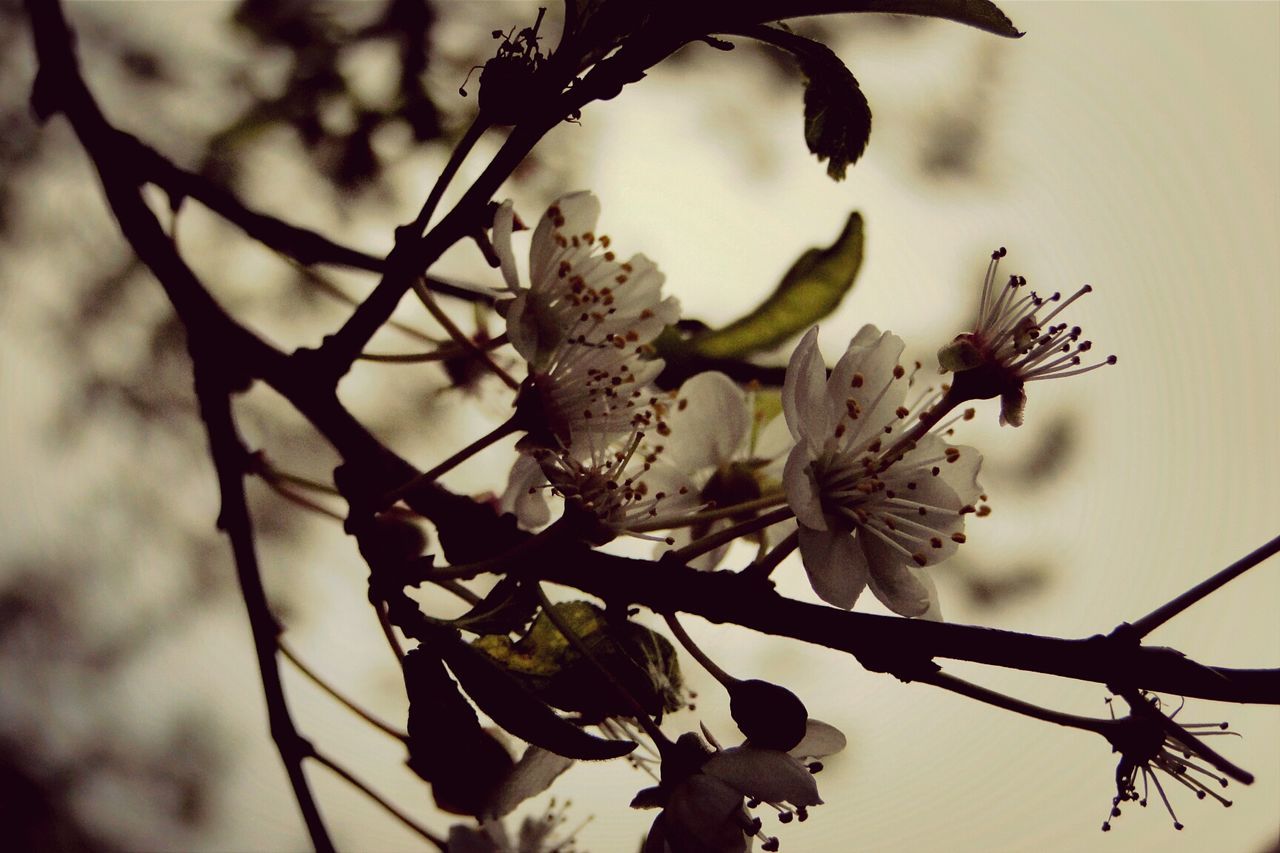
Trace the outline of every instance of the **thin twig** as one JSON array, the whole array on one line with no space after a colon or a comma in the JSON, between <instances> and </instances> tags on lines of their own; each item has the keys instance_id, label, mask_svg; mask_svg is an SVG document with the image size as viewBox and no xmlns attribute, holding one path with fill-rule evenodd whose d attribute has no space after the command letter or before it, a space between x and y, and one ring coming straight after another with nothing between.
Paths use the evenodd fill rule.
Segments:
<instances>
[{"instance_id":1,"label":"thin twig","mask_svg":"<svg viewBox=\"0 0 1280 853\"><path fill-rule=\"evenodd\" d=\"M262 680L272 736L278 748L315 849L323 853L334 849L302 768L302 761L315 753L311 745L298 733L290 714L276 658L280 628L271 613L262 583L254 546L252 522L246 504L243 480L247 455L237 436L226 391L211 383L207 374L208 368L196 359L196 387L222 494L222 506L217 525L227 534L231 542L241 589L249 619Z\"/></svg>"},{"instance_id":2,"label":"thin twig","mask_svg":"<svg viewBox=\"0 0 1280 853\"><path fill-rule=\"evenodd\" d=\"M448 185L476 143L490 126L489 122L477 115L454 148L447 163L432 188L412 227L420 234L425 230Z\"/></svg>"},{"instance_id":3,"label":"thin twig","mask_svg":"<svg viewBox=\"0 0 1280 853\"><path fill-rule=\"evenodd\" d=\"M446 851L448 846L445 838L436 835L402 811L354 775L322 753L317 752L313 755L314 759L365 795L402 824L437 847L441 851Z\"/></svg>"},{"instance_id":4,"label":"thin twig","mask_svg":"<svg viewBox=\"0 0 1280 853\"><path fill-rule=\"evenodd\" d=\"M407 742L407 733L399 730L377 717L354 702L322 678L303 662L292 650L288 643L280 641L280 650L284 657L292 663L295 668L331 697L375 728L401 742Z\"/></svg>"},{"instance_id":5,"label":"thin twig","mask_svg":"<svg viewBox=\"0 0 1280 853\"><path fill-rule=\"evenodd\" d=\"M1175 616L1280 551L1280 536L1277 536L1224 569L1124 628L1121 633L1139 640Z\"/></svg>"}]
</instances>

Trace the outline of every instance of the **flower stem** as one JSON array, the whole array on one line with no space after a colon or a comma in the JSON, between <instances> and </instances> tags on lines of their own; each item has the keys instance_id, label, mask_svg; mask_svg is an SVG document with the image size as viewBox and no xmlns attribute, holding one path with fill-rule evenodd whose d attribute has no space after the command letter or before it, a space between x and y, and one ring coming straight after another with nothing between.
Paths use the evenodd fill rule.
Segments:
<instances>
[{"instance_id":1,"label":"flower stem","mask_svg":"<svg viewBox=\"0 0 1280 853\"><path fill-rule=\"evenodd\" d=\"M388 508L420 486L432 482L458 464L480 451L518 430L514 417L469 444L429 470L413 478L406 483L386 494L377 502L378 511Z\"/></svg>"},{"instance_id":2,"label":"flower stem","mask_svg":"<svg viewBox=\"0 0 1280 853\"><path fill-rule=\"evenodd\" d=\"M1217 590L1226 584L1280 551L1280 536L1277 536L1234 563L1131 624L1122 631L1138 641L1164 623Z\"/></svg>"},{"instance_id":3,"label":"flower stem","mask_svg":"<svg viewBox=\"0 0 1280 853\"><path fill-rule=\"evenodd\" d=\"M627 526L628 532L644 532L690 526L776 506L786 501L785 494L779 491L765 495L757 499L689 514L657 517L639 524Z\"/></svg>"},{"instance_id":4,"label":"flower stem","mask_svg":"<svg viewBox=\"0 0 1280 853\"><path fill-rule=\"evenodd\" d=\"M743 522L694 541L671 553L675 559L686 562L733 540L765 528L792 517L794 513L790 507L784 506L774 511Z\"/></svg>"},{"instance_id":5,"label":"flower stem","mask_svg":"<svg viewBox=\"0 0 1280 853\"><path fill-rule=\"evenodd\" d=\"M1113 720L1098 719L1065 713L1035 705L980 686L943 672L939 671L925 675L913 675L912 680L934 685L985 703L1033 718L1063 726L1105 735L1108 729L1117 725Z\"/></svg>"},{"instance_id":6,"label":"flower stem","mask_svg":"<svg viewBox=\"0 0 1280 853\"><path fill-rule=\"evenodd\" d=\"M486 366L488 370L496 375L513 391L519 389L519 383L491 359L488 354L463 333L447 314L439 306L420 275L412 281L412 288L429 312L449 334L457 344Z\"/></svg>"},{"instance_id":7,"label":"flower stem","mask_svg":"<svg viewBox=\"0 0 1280 853\"><path fill-rule=\"evenodd\" d=\"M612 672L599 661L574 630L559 614L540 583L535 582L533 585L543 612L574 649L595 668L620 698L632 708L633 716L662 752L673 745L652 720L632 694L619 682Z\"/></svg>"},{"instance_id":8,"label":"flower stem","mask_svg":"<svg viewBox=\"0 0 1280 853\"><path fill-rule=\"evenodd\" d=\"M457 345L445 345L431 351L420 353L387 354L363 353L358 356L359 360L381 363L398 364L414 364L441 361L458 357L468 351ZM475 344L476 350L489 351L499 348L507 343L507 337L505 333L480 344Z\"/></svg>"},{"instance_id":9,"label":"flower stem","mask_svg":"<svg viewBox=\"0 0 1280 853\"><path fill-rule=\"evenodd\" d=\"M690 655L695 658L703 668L728 689L741 681L723 670L702 651L684 629L674 613L663 613L663 617L673 634Z\"/></svg>"},{"instance_id":10,"label":"flower stem","mask_svg":"<svg viewBox=\"0 0 1280 853\"><path fill-rule=\"evenodd\" d=\"M288 644L281 640L280 649L283 656L311 681L334 699L375 728L401 742L407 741L407 733L398 730L367 711L348 698L327 682L300 660Z\"/></svg>"},{"instance_id":11,"label":"flower stem","mask_svg":"<svg viewBox=\"0 0 1280 853\"><path fill-rule=\"evenodd\" d=\"M446 851L448 846L445 839L436 835L414 820L340 765L323 754L313 750L311 757L368 797L408 828L437 847L441 851Z\"/></svg>"},{"instance_id":12,"label":"flower stem","mask_svg":"<svg viewBox=\"0 0 1280 853\"><path fill-rule=\"evenodd\" d=\"M798 547L799 531L795 530L767 554L745 568L740 574L749 577L762 580L767 579L775 568Z\"/></svg>"}]
</instances>

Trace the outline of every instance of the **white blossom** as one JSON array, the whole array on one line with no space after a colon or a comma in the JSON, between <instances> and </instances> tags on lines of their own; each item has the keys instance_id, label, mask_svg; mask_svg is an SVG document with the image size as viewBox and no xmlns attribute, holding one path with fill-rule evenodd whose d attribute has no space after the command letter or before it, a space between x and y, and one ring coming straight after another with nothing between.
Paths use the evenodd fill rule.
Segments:
<instances>
[{"instance_id":1,"label":"white blossom","mask_svg":"<svg viewBox=\"0 0 1280 853\"><path fill-rule=\"evenodd\" d=\"M938 353L943 369L957 371L955 387L967 399L1001 398L1000 424L1018 427L1024 422L1025 382L1078 375L1117 361L1115 354L1082 368L1082 356L1093 348L1090 340L1081 340L1082 328L1064 323L1050 324L1060 313L1093 288L1087 284L1064 300L1058 291L1047 297L1040 297L1033 291L1026 291L1026 278L1012 275L1004 286L996 284L998 264L1007 251L1003 247L993 252L984 281L974 331L962 334Z\"/></svg>"},{"instance_id":2,"label":"white blossom","mask_svg":"<svg viewBox=\"0 0 1280 853\"><path fill-rule=\"evenodd\" d=\"M782 459L791 443L782 420L762 427L757 421L753 399L735 382L721 372L703 372L683 382L664 420L668 431L645 479L649 486L665 493L697 496L694 502L707 509L727 507L759 498L768 479L780 480ZM693 525L676 526L670 529L671 546L659 546L660 553L670 547L681 547L744 519L728 516ZM728 543L689 561L690 567L706 570L715 568L729 547Z\"/></svg>"},{"instance_id":3,"label":"white blossom","mask_svg":"<svg viewBox=\"0 0 1280 853\"><path fill-rule=\"evenodd\" d=\"M904 347L901 338L867 324L859 331L828 378L817 344L817 327L806 333L788 364L782 397L784 417L797 443L787 460L783 477L788 501L798 520L800 554L813 588L823 601L850 609L866 586L890 609L902 615L940 619L936 590L925 568L948 558L964 540L964 514L976 511L981 492L976 480L982 457L974 448L951 446L931 432L915 438L908 436L928 398L909 409L903 405L908 385L904 368L898 362Z\"/></svg>"},{"instance_id":4,"label":"white blossom","mask_svg":"<svg viewBox=\"0 0 1280 853\"><path fill-rule=\"evenodd\" d=\"M645 346L680 315L678 300L660 295L664 277L653 262L639 253L623 263L613 254L610 237L596 233L600 202L590 193L579 192L564 196L550 207L535 229L531 243L528 289L520 287L511 240L515 216L510 202L504 203L494 217L494 246L512 299L500 303L511 344L528 364L528 375L519 400L539 435L527 443L578 454L600 453L615 439L645 425L650 384L664 366Z\"/></svg>"},{"instance_id":5,"label":"white blossom","mask_svg":"<svg viewBox=\"0 0 1280 853\"><path fill-rule=\"evenodd\" d=\"M692 849L730 853L749 850L754 837L762 839L766 850L777 849L777 839L764 835L760 819L752 817L745 807L768 803L778 808L781 821L788 822L795 816L805 821L808 808L822 803L814 776L821 768L821 763L806 763L807 759L821 758L841 751L847 743L843 734L833 726L810 719L802 742L788 752L754 747L749 743L723 750L712 741L715 748L697 769L672 785L644 847L644 853L671 853ZM681 744L688 746L695 742L705 753L706 749L694 734L681 737Z\"/></svg>"}]
</instances>

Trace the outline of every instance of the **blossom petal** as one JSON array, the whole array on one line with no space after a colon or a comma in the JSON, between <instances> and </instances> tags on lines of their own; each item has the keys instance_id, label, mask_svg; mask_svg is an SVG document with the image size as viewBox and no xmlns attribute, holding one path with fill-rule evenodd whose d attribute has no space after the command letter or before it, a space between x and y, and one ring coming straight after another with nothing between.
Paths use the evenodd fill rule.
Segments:
<instances>
[{"instance_id":1,"label":"blossom petal","mask_svg":"<svg viewBox=\"0 0 1280 853\"><path fill-rule=\"evenodd\" d=\"M781 398L786 422L796 442L809 441L815 451L821 447L831 431L830 415L826 399L826 370L817 343L818 327L814 326L803 337L792 354L786 370Z\"/></svg>"},{"instance_id":2,"label":"blossom petal","mask_svg":"<svg viewBox=\"0 0 1280 853\"><path fill-rule=\"evenodd\" d=\"M803 563L814 591L823 601L844 609L852 609L869 578L867 561L848 532L829 530L814 530L801 523L799 527L799 547Z\"/></svg>"},{"instance_id":3,"label":"blossom petal","mask_svg":"<svg viewBox=\"0 0 1280 853\"><path fill-rule=\"evenodd\" d=\"M500 499L500 506L503 512L514 512L522 527L529 529L535 529L546 525L550 519L550 510L544 496L544 490L538 487L545 484L547 480L538 462L532 456L520 455L510 473L507 487Z\"/></svg>"},{"instance_id":4,"label":"blossom petal","mask_svg":"<svg viewBox=\"0 0 1280 853\"><path fill-rule=\"evenodd\" d=\"M507 304L505 315L508 339L517 352L532 366L538 362L539 338L535 311L530 304L530 292L521 290L516 297Z\"/></svg>"},{"instance_id":5,"label":"blossom petal","mask_svg":"<svg viewBox=\"0 0 1280 853\"><path fill-rule=\"evenodd\" d=\"M822 803L814 777L799 760L784 752L749 746L740 746L716 752L703 766L703 774L722 780L746 796L773 803L789 803L798 807L817 805Z\"/></svg>"},{"instance_id":6,"label":"blossom petal","mask_svg":"<svg viewBox=\"0 0 1280 853\"><path fill-rule=\"evenodd\" d=\"M595 195L587 191L577 191L563 196L551 205L536 227L532 238L530 260L531 285L536 289L554 283L557 279L556 263L563 249L559 242L567 235L594 233L600 212L600 204Z\"/></svg>"},{"instance_id":7,"label":"blossom petal","mask_svg":"<svg viewBox=\"0 0 1280 853\"><path fill-rule=\"evenodd\" d=\"M520 803L547 790L555 780L559 776L573 764L574 760L530 744L519 760L510 770L495 795L489 811L500 817L512 812Z\"/></svg>"},{"instance_id":8,"label":"blossom petal","mask_svg":"<svg viewBox=\"0 0 1280 853\"><path fill-rule=\"evenodd\" d=\"M788 429L785 417L780 414L756 430L755 434L754 445L751 449L751 454L754 458L766 461L765 471L776 477L781 477L781 464L795 444L795 440Z\"/></svg>"},{"instance_id":9,"label":"blossom petal","mask_svg":"<svg viewBox=\"0 0 1280 853\"><path fill-rule=\"evenodd\" d=\"M842 415L846 409L846 400L851 398L858 404L859 418L845 436L846 444L853 443L856 438L882 428L897 420L896 410L901 406L907 391L906 382L895 379L900 358L905 346L901 338L887 331L882 333L874 326L868 324L860 330L837 366L841 372L837 375L834 371L828 393L831 404ZM860 374L855 388L855 374Z\"/></svg>"},{"instance_id":10,"label":"blossom petal","mask_svg":"<svg viewBox=\"0 0 1280 853\"><path fill-rule=\"evenodd\" d=\"M802 524L816 530L823 531L827 529L827 523L822 508L818 488L811 471L809 454L804 444L797 444L788 457L783 472L783 484L789 506Z\"/></svg>"},{"instance_id":11,"label":"blossom petal","mask_svg":"<svg viewBox=\"0 0 1280 853\"><path fill-rule=\"evenodd\" d=\"M673 435L665 447L666 462L690 473L719 467L732 461L743 447L751 429L752 419L746 395L736 383L721 372L704 372L696 375L685 381L680 388L674 410L667 419Z\"/></svg>"},{"instance_id":12,"label":"blossom petal","mask_svg":"<svg viewBox=\"0 0 1280 853\"><path fill-rule=\"evenodd\" d=\"M873 593L886 607L902 616L923 617L936 603L936 590L921 568L909 564L910 558L893 549L875 536L862 532L859 537L870 570L869 585Z\"/></svg>"},{"instance_id":13,"label":"blossom petal","mask_svg":"<svg viewBox=\"0 0 1280 853\"><path fill-rule=\"evenodd\" d=\"M800 743L788 752L793 756L799 758L819 758L835 754L843 750L847 745L847 740L844 734L838 729L826 723L811 718L807 721L805 734Z\"/></svg>"},{"instance_id":14,"label":"blossom petal","mask_svg":"<svg viewBox=\"0 0 1280 853\"><path fill-rule=\"evenodd\" d=\"M498 258L503 276L509 290L517 294L520 289L512 243L512 235L514 227L514 207L511 201L507 200L500 205L494 216L492 232L493 247Z\"/></svg>"}]
</instances>

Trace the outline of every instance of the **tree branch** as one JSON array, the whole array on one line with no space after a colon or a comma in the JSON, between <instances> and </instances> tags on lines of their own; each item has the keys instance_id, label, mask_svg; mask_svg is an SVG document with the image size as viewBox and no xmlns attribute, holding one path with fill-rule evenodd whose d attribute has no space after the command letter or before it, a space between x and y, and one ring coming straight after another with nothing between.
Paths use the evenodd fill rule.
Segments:
<instances>
[{"instance_id":1,"label":"tree branch","mask_svg":"<svg viewBox=\"0 0 1280 853\"><path fill-rule=\"evenodd\" d=\"M247 507L243 479L247 470L248 454L237 435L231 412L228 389L207 365L211 361L202 357L196 361L196 389L220 486L222 506L217 525L226 532L232 546L238 578L249 619L263 685L271 734L280 754L313 845L318 853L335 850L302 768L302 760L315 755L312 744L299 734L292 720L283 688L277 658L281 629L271 613L261 578L255 551L252 523Z\"/></svg>"}]
</instances>

